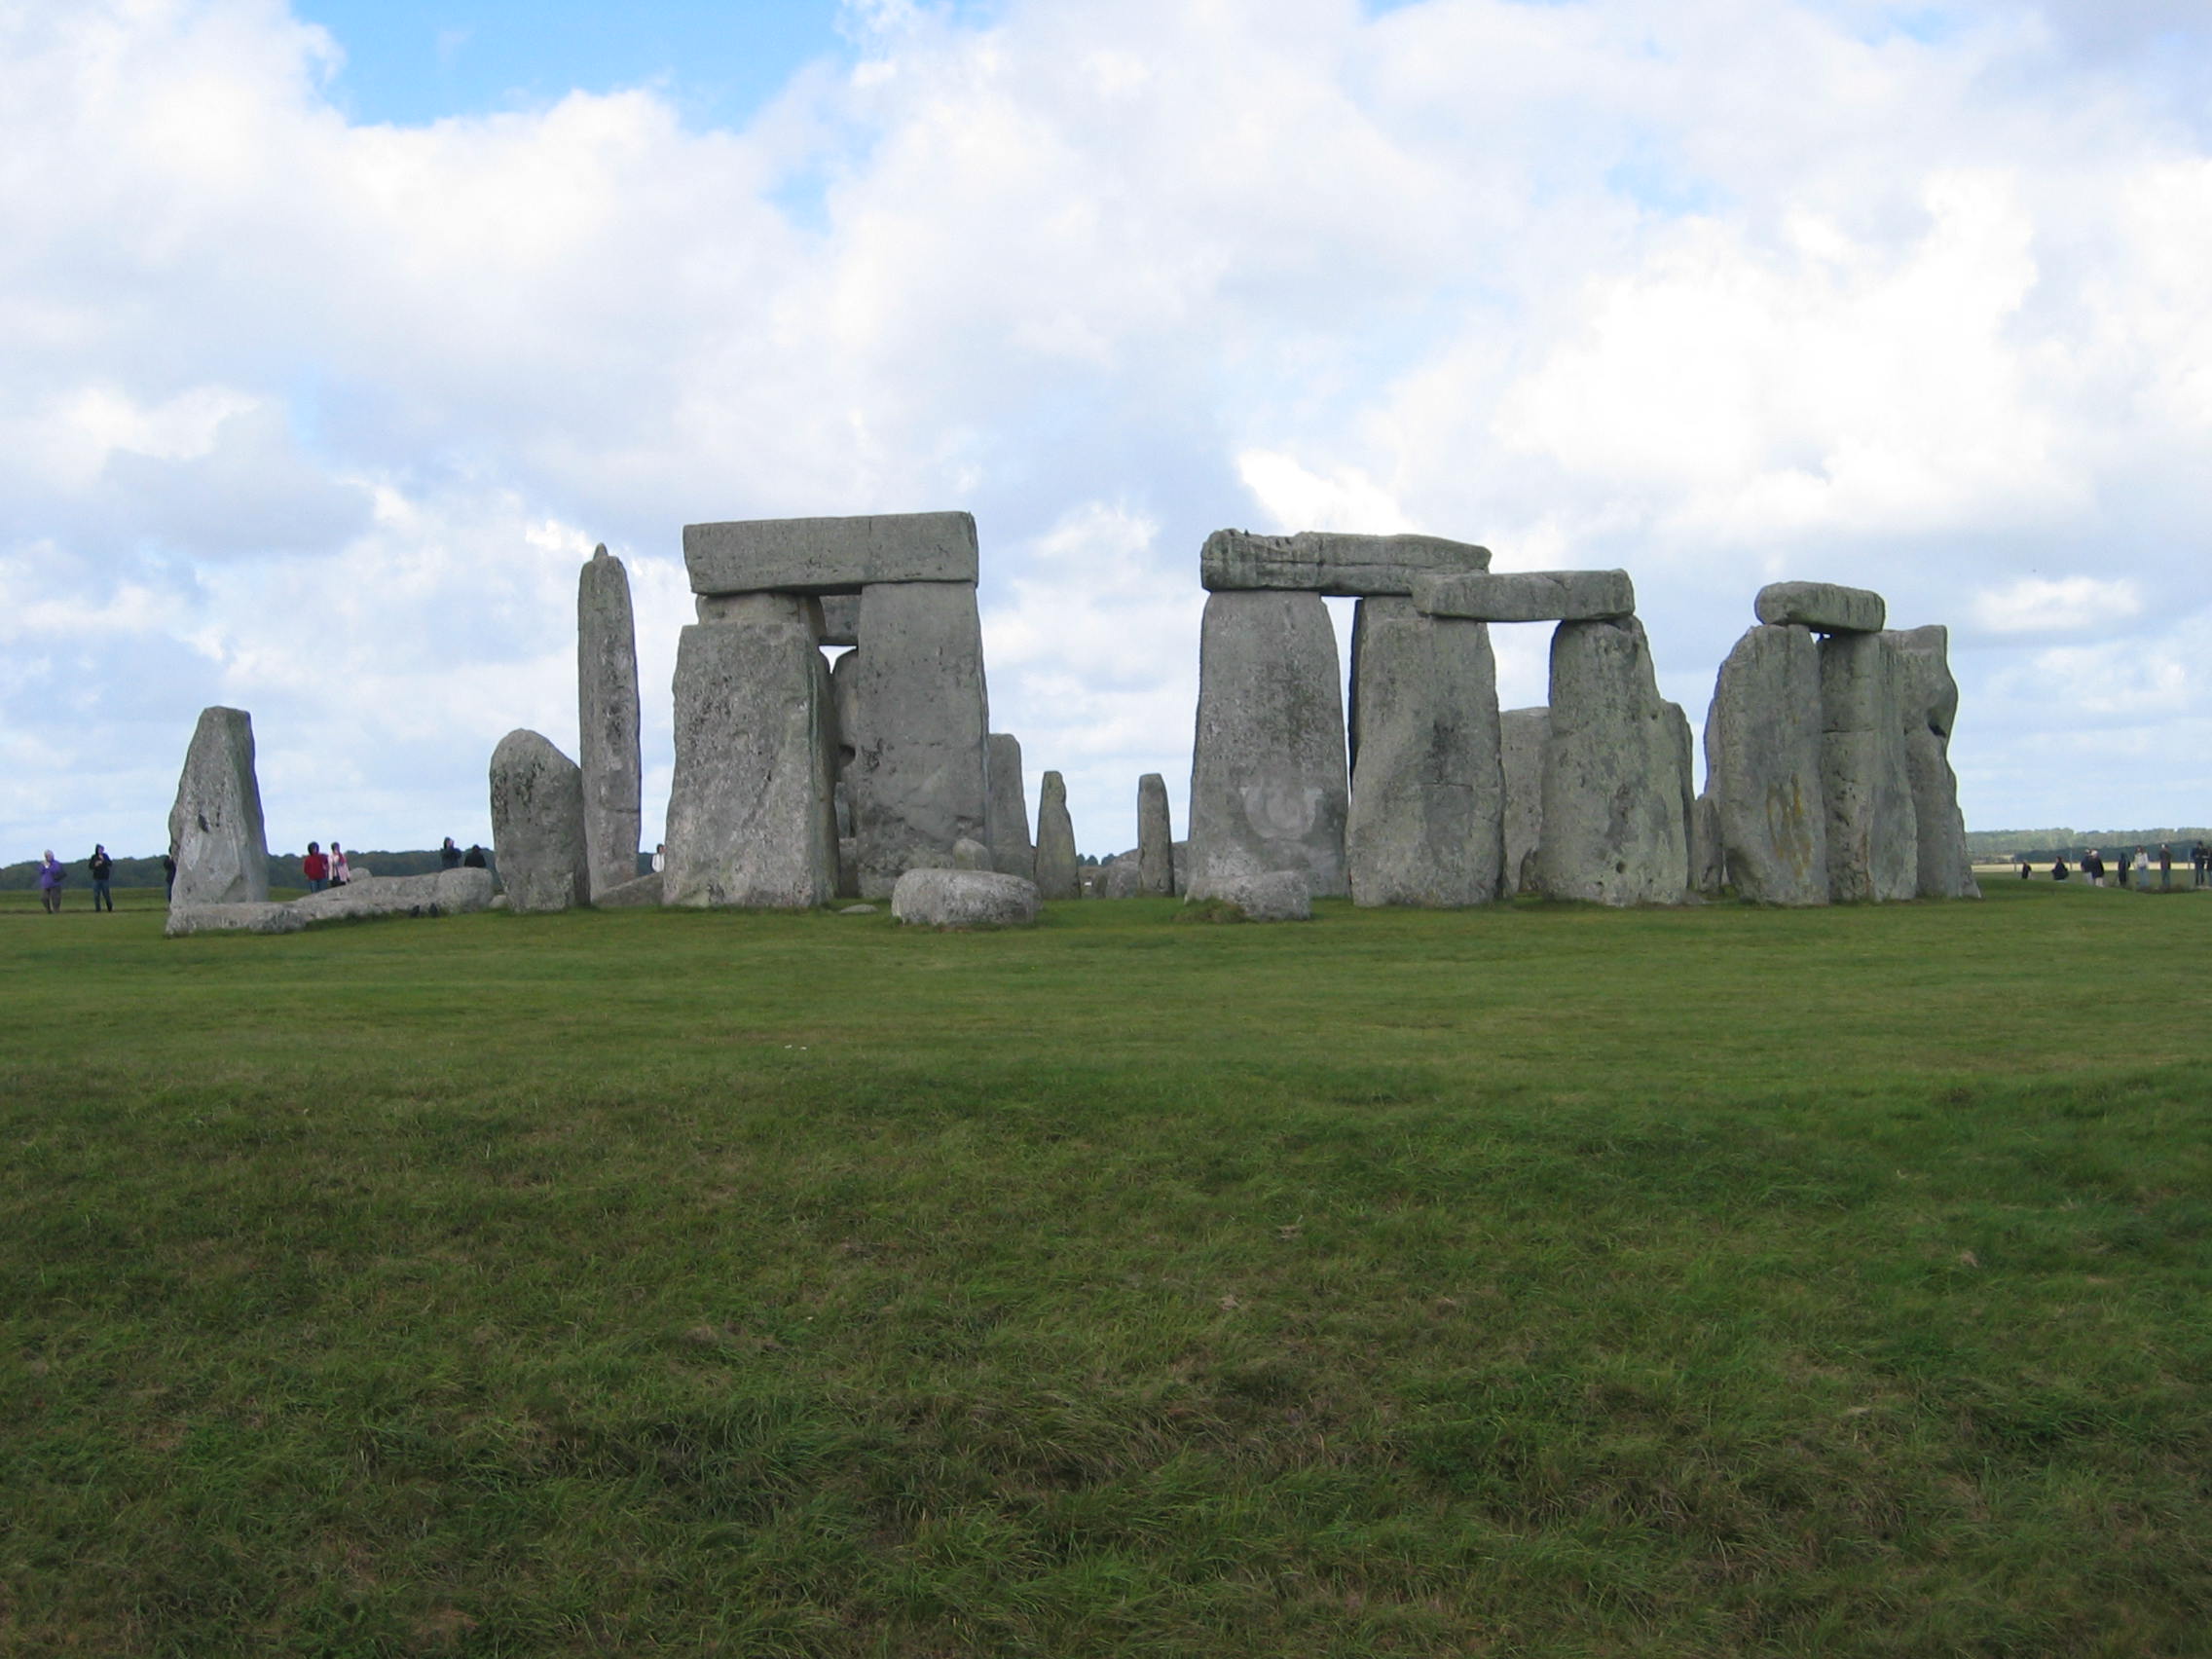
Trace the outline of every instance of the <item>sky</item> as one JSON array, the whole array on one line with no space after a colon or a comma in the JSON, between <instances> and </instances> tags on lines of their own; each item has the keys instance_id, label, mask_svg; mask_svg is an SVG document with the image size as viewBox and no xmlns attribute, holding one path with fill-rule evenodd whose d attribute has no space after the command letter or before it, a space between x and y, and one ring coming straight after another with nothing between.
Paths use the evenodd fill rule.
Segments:
<instances>
[{"instance_id":1,"label":"sky","mask_svg":"<svg viewBox=\"0 0 2212 1659\"><path fill-rule=\"evenodd\" d=\"M2144 827L2212 819L2212 12L2194 0L1120 0L634 5L393 0L0 0L0 859L158 851L197 712L218 702L252 711L272 850L490 840L485 764L502 733L526 725L575 752L575 573L600 541L626 561L639 614L648 844L666 808L674 646L689 612L680 527L700 520L967 508L978 520L991 725L1022 739L1032 811L1045 767L1064 772L1081 846L1105 855L1134 844L1136 778L1162 772L1182 825L1197 685L1199 545L1212 529L1420 531L1488 545L1498 569L1627 568L1666 692L1697 721L1764 581L1822 578L1882 591L1895 625L1948 624L1963 702L1952 753L1970 828ZM1495 630L1505 707L1545 700L1545 630Z\"/></svg>"}]
</instances>

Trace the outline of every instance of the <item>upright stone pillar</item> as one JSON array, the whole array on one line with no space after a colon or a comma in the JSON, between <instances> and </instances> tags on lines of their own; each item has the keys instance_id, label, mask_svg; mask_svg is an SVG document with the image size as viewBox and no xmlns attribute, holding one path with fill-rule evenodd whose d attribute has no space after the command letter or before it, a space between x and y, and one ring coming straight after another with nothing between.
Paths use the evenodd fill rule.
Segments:
<instances>
[{"instance_id":1,"label":"upright stone pillar","mask_svg":"<svg viewBox=\"0 0 2212 1659\"><path fill-rule=\"evenodd\" d=\"M1149 897L1170 897L1175 892L1170 813L1164 779L1159 774L1141 775L1138 787L1138 823L1139 832L1137 893Z\"/></svg>"},{"instance_id":2,"label":"upright stone pillar","mask_svg":"<svg viewBox=\"0 0 2212 1659\"><path fill-rule=\"evenodd\" d=\"M1550 711L1546 706L1505 711L1500 717L1501 755L1504 794L1504 858L1502 891L1508 896L1538 891L1537 853L1541 835L1543 753L1549 738Z\"/></svg>"},{"instance_id":3,"label":"upright stone pillar","mask_svg":"<svg viewBox=\"0 0 2212 1659\"><path fill-rule=\"evenodd\" d=\"M1020 744L1014 734L991 733L987 741L987 775L988 833L986 839L995 871L1035 880L1036 856L1028 821Z\"/></svg>"},{"instance_id":4,"label":"upright stone pillar","mask_svg":"<svg viewBox=\"0 0 2212 1659\"><path fill-rule=\"evenodd\" d=\"M1957 781L1946 755L1958 704L1958 687L1947 664L1947 628L1937 625L1885 634L1898 652L1902 675L1902 719L1915 820L1919 898L1979 898L1981 892L1973 875L1957 796Z\"/></svg>"},{"instance_id":5,"label":"upright stone pillar","mask_svg":"<svg viewBox=\"0 0 2212 1659\"><path fill-rule=\"evenodd\" d=\"M1043 775L1035 853L1035 881L1042 898L1050 900L1075 899L1081 896L1081 872L1062 774L1049 770Z\"/></svg>"},{"instance_id":6,"label":"upright stone pillar","mask_svg":"<svg viewBox=\"0 0 2212 1659\"><path fill-rule=\"evenodd\" d=\"M246 711L217 706L203 710L191 739L168 822L168 836L177 866L169 903L175 906L216 903L265 903L269 898L268 858L250 717Z\"/></svg>"},{"instance_id":7,"label":"upright stone pillar","mask_svg":"<svg viewBox=\"0 0 2212 1659\"><path fill-rule=\"evenodd\" d=\"M1346 837L1349 884L1356 904L1457 907L1493 902L1499 894L1504 861L1504 793L1493 655L1486 623L1422 615L1409 597L1362 598L1357 607L1352 642L1351 787Z\"/></svg>"},{"instance_id":8,"label":"upright stone pillar","mask_svg":"<svg viewBox=\"0 0 2212 1659\"><path fill-rule=\"evenodd\" d=\"M682 630L675 678L675 767L669 809L663 903L671 905L802 908L826 903L837 890L837 843L832 796L837 735L829 666L821 655L807 601L792 594L756 593L719 598L714 619Z\"/></svg>"},{"instance_id":9,"label":"upright stone pillar","mask_svg":"<svg viewBox=\"0 0 2212 1659\"><path fill-rule=\"evenodd\" d=\"M1335 637L1324 603L1316 592L1215 591L1205 604L1190 809L1190 896L1211 898L1219 886L1276 871L1301 873L1316 899L1349 894L1343 838L1349 798L1343 699Z\"/></svg>"},{"instance_id":10,"label":"upright stone pillar","mask_svg":"<svg viewBox=\"0 0 2212 1659\"><path fill-rule=\"evenodd\" d=\"M1830 901L1837 903L1905 901L1916 896L1919 876L1917 834L1912 787L1905 752L1901 653L1886 636L1876 633L1835 633L1821 642L1823 728L1822 778L1825 813Z\"/></svg>"},{"instance_id":11,"label":"upright stone pillar","mask_svg":"<svg viewBox=\"0 0 2212 1659\"><path fill-rule=\"evenodd\" d=\"M585 850L583 783L580 769L538 732L521 728L507 734L496 748L490 765L490 807L498 872L513 912L555 912L588 903L590 877Z\"/></svg>"},{"instance_id":12,"label":"upright stone pillar","mask_svg":"<svg viewBox=\"0 0 2212 1659\"><path fill-rule=\"evenodd\" d=\"M1825 904L1829 896L1827 825L1823 787L1823 718L1821 649L1809 628L1763 623L1741 637L1718 672L1705 738L1709 785L1715 801L1724 865L1740 898L1756 903L1794 906Z\"/></svg>"},{"instance_id":13,"label":"upright stone pillar","mask_svg":"<svg viewBox=\"0 0 2212 1659\"><path fill-rule=\"evenodd\" d=\"M987 705L976 590L973 582L905 581L871 584L863 589L854 692L856 727L846 780L855 834L859 888L863 898L885 899L906 868L944 865L959 838L983 839L987 832L986 773Z\"/></svg>"},{"instance_id":14,"label":"upright stone pillar","mask_svg":"<svg viewBox=\"0 0 2212 1659\"><path fill-rule=\"evenodd\" d=\"M1688 830L1685 811L1686 723L1659 695L1643 629L1632 618L1625 621L1565 621L1555 632L1551 653L1551 728L1544 760L1539 883L1548 897L1619 905L1680 903L1688 884Z\"/></svg>"},{"instance_id":15,"label":"upright stone pillar","mask_svg":"<svg viewBox=\"0 0 2212 1659\"><path fill-rule=\"evenodd\" d=\"M584 790L584 828L591 898L636 879L641 828L640 706L633 608L625 567L601 544L580 570L577 604L578 643L579 760Z\"/></svg>"}]
</instances>

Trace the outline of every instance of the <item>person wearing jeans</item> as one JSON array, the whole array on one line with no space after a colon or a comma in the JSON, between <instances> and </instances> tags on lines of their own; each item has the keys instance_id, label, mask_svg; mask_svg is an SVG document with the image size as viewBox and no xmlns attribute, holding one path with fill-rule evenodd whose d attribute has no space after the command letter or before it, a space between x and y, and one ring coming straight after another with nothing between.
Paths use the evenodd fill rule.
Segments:
<instances>
[{"instance_id":1,"label":"person wearing jeans","mask_svg":"<svg viewBox=\"0 0 2212 1659\"><path fill-rule=\"evenodd\" d=\"M104 846L96 843L94 853L88 862L88 867L92 880L94 912L104 909L112 914L114 907L110 886L112 871L112 859L105 853Z\"/></svg>"}]
</instances>

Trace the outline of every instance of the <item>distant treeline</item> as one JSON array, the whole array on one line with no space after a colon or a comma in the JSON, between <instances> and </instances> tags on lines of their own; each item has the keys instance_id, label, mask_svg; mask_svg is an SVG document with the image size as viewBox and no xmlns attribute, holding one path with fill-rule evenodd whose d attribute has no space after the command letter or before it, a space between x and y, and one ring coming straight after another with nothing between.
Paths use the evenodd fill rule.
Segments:
<instances>
[{"instance_id":1,"label":"distant treeline","mask_svg":"<svg viewBox=\"0 0 2212 1659\"><path fill-rule=\"evenodd\" d=\"M432 872L441 867L439 850L348 852L349 865L354 873L396 876ZM166 877L160 857L115 857L111 882L118 887L163 887ZM305 889L300 854L272 855L268 866L272 887ZM0 891L26 891L36 886L39 864L36 860L0 866ZM91 879L87 865L90 849L75 857L63 855L71 887L89 886ZM486 863L496 870L496 863L487 847ZM641 859L641 874L650 862Z\"/></svg>"},{"instance_id":2,"label":"distant treeline","mask_svg":"<svg viewBox=\"0 0 2212 1659\"><path fill-rule=\"evenodd\" d=\"M2189 847L2200 839L2212 845L2212 827L2169 828L2081 831L2068 828L1966 832L1970 857L1982 864L2024 857L2044 865L2062 857L2072 864L2090 848L2100 849L2109 860L2123 848L2130 853L2142 846L2155 858L2160 843L2169 846L2177 862L2187 863Z\"/></svg>"}]
</instances>

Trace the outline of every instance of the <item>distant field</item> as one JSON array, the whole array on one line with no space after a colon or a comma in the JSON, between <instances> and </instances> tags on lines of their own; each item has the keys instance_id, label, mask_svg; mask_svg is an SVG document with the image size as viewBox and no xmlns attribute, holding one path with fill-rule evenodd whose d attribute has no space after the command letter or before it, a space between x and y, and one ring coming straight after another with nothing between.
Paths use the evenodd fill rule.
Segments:
<instances>
[{"instance_id":1,"label":"distant field","mask_svg":"<svg viewBox=\"0 0 2212 1659\"><path fill-rule=\"evenodd\" d=\"M1188 925L1168 902L1056 904L1034 933L909 935L880 917L618 912L357 924L286 937L162 940L159 891L122 893L114 918L0 895L0 1651L109 1654L2194 1654L2212 1620L2212 895L2172 903L1994 877L1984 903L1615 912L1528 903L1464 913L1322 911L1309 926Z\"/></svg>"}]
</instances>

